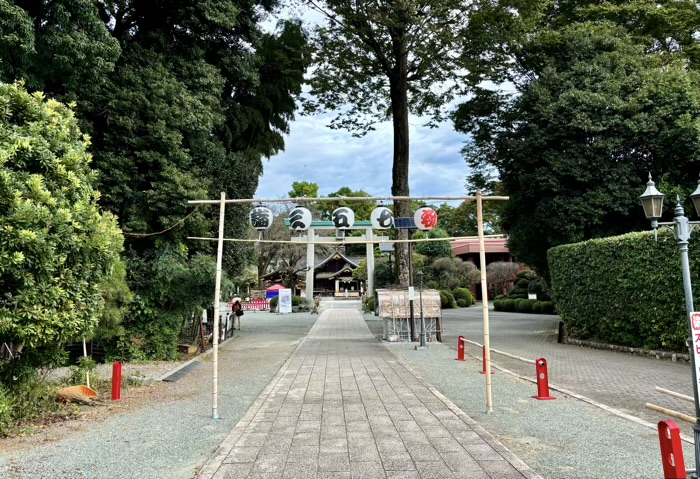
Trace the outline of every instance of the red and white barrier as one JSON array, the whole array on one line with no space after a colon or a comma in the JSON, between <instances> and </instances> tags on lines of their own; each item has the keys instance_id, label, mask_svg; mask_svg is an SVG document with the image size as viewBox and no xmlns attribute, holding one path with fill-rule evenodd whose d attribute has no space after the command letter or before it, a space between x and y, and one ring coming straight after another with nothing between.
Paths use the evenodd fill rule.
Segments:
<instances>
[{"instance_id":1,"label":"red and white barrier","mask_svg":"<svg viewBox=\"0 0 700 479\"><path fill-rule=\"evenodd\" d=\"M665 420L658 423L658 430L664 475L664 479L686 479L686 474L682 444L680 436L680 430L677 424L672 420Z\"/></svg>"},{"instance_id":2,"label":"red and white barrier","mask_svg":"<svg viewBox=\"0 0 700 479\"><path fill-rule=\"evenodd\" d=\"M253 299L255 300L245 301L247 302L241 302L241 306L242 310L247 311L245 310L265 311L270 309L270 303L266 300L261 299L257 300ZM231 305L234 303L230 303Z\"/></svg>"}]
</instances>

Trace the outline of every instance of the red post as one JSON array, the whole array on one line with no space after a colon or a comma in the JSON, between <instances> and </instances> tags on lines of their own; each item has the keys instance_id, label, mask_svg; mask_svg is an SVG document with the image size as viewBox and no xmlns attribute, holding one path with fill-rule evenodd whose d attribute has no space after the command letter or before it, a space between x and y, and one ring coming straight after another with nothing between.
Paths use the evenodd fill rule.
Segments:
<instances>
[{"instance_id":1,"label":"red post","mask_svg":"<svg viewBox=\"0 0 700 479\"><path fill-rule=\"evenodd\" d=\"M555 397L550 396L549 391L548 379L547 362L545 358L540 358L536 360L537 383L538 391L538 395L532 397L539 400L555 400Z\"/></svg>"},{"instance_id":2,"label":"red post","mask_svg":"<svg viewBox=\"0 0 700 479\"><path fill-rule=\"evenodd\" d=\"M461 361L465 361L465 345L464 338L463 336L459 336L457 345L458 353L456 360Z\"/></svg>"},{"instance_id":3,"label":"red post","mask_svg":"<svg viewBox=\"0 0 700 479\"><path fill-rule=\"evenodd\" d=\"M672 420L666 420L658 422L658 430L664 475L664 479L686 479L686 473L679 426Z\"/></svg>"},{"instance_id":4,"label":"red post","mask_svg":"<svg viewBox=\"0 0 700 479\"><path fill-rule=\"evenodd\" d=\"M483 358L483 365L482 369L481 374L486 374L486 350L485 346L482 346ZM494 374L493 370L492 372L491 370L490 374Z\"/></svg>"},{"instance_id":5,"label":"red post","mask_svg":"<svg viewBox=\"0 0 700 479\"><path fill-rule=\"evenodd\" d=\"M122 368L122 363L114 361L113 365L112 382L112 401L121 401Z\"/></svg>"}]
</instances>

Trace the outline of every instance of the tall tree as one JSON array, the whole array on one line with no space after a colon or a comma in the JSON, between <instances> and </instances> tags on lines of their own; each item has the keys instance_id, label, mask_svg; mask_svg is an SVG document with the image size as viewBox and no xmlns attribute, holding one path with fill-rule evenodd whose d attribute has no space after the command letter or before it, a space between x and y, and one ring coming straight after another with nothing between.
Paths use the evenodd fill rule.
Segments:
<instances>
[{"instance_id":1,"label":"tall tree","mask_svg":"<svg viewBox=\"0 0 700 479\"><path fill-rule=\"evenodd\" d=\"M511 197L503 216L504 227L509 234L509 248L518 260L547 274L546 251L551 246L619 233L646 226L639 209L638 197L650 170L661 180L688 188L694 185L700 165L700 75L687 69L688 61L682 57L652 54L623 28L605 21L576 23L561 27L540 29L517 49L518 95L506 96L493 91L480 90L472 99L460 107L456 116L456 128L473 134L474 141L466 159L475 167L495 166L506 191Z\"/></svg>"},{"instance_id":2,"label":"tall tree","mask_svg":"<svg viewBox=\"0 0 700 479\"><path fill-rule=\"evenodd\" d=\"M374 122L391 118L393 127L392 195L409 196L409 112L430 116L435 122L443 118L445 107L456 92L462 70L457 66L455 53L466 27L471 3L464 0L415 0L364 2L345 0L308 0L309 5L324 16L325 23L315 29L316 65L311 82L313 99L309 106L310 111L343 109L331 123L331 128L345 128L359 136L371 130ZM397 246L398 279L401 284L409 283L409 248L405 243ZM409 202L400 201L395 204L395 214L400 217L410 216ZM400 230L399 238L407 240L408 230Z\"/></svg>"}]
</instances>

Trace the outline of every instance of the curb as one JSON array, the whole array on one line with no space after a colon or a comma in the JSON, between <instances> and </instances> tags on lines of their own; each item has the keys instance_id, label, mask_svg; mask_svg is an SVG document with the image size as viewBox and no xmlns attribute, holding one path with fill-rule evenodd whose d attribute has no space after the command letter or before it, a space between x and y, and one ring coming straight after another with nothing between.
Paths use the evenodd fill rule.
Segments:
<instances>
[{"instance_id":1,"label":"curb","mask_svg":"<svg viewBox=\"0 0 700 479\"><path fill-rule=\"evenodd\" d=\"M155 381L162 381L169 376L177 372L182 369L188 365L205 357L212 354L214 348L211 348L206 351L185 362L181 364L157 378L154 378ZM236 335L218 344L219 349L223 346L227 344L239 336Z\"/></svg>"}]
</instances>

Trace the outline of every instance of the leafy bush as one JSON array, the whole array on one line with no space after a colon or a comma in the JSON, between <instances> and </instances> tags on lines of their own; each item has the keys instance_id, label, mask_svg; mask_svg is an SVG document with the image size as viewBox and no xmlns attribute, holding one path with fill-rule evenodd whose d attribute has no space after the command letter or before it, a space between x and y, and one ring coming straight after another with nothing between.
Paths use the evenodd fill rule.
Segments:
<instances>
[{"instance_id":1,"label":"leafy bush","mask_svg":"<svg viewBox=\"0 0 700 479\"><path fill-rule=\"evenodd\" d=\"M677 242L670 232L660 231L656 242L652 232L634 233L557 247L549 250L548 257L551 276L551 288L556 305L570 337L635 347L687 351L684 343L688 335L688 323L683 300L684 295ZM700 278L700 235L693 235L689 246L692 281L697 285ZM700 290L695 288L695 303L700 299L697 295Z\"/></svg>"},{"instance_id":2,"label":"leafy bush","mask_svg":"<svg viewBox=\"0 0 700 479\"><path fill-rule=\"evenodd\" d=\"M531 313L533 310L533 305L538 301L530 299L521 299L517 300L516 307L516 311L523 313Z\"/></svg>"},{"instance_id":3,"label":"leafy bush","mask_svg":"<svg viewBox=\"0 0 700 479\"><path fill-rule=\"evenodd\" d=\"M440 290L441 305L443 309L447 309L454 308L456 304L454 297L450 291L446 290Z\"/></svg>"},{"instance_id":4,"label":"leafy bush","mask_svg":"<svg viewBox=\"0 0 700 479\"><path fill-rule=\"evenodd\" d=\"M508 298L507 297L507 295L503 294L497 294L494 299L496 300L500 300Z\"/></svg>"},{"instance_id":5,"label":"leafy bush","mask_svg":"<svg viewBox=\"0 0 700 479\"><path fill-rule=\"evenodd\" d=\"M542 302L536 301L532 306L532 313L538 314L542 313Z\"/></svg>"},{"instance_id":6,"label":"leafy bush","mask_svg":"<svg viewBox=\"0 0 700 479\"><path fill-rule=\"evenodd\" d=\"M279 301L279 296L274 296L270 301L270 310L272 311L276 309Z\"/></svg>"},{"instance_id":7,"label":"leafy bush","mask_svg":"<svg viewBox=\"0 0 700 479\"><path fill-rule=\"evenodd\" d=\"M502 301L503 309L503 311L510 312L514 312L515 310L515 301L517 300L511 299L507 299Z\"/></svg>"},{"instance_id":8,"label":"leafy bush","mask_svg":"<svg viewBox=\"0 0 700 479\"><path fill-rule=\"evenodd\" d=\"M430 259L445 257L451 258L453 254L449 241L438 241L436 242L420 242L416 244L416 252ZM421 231L418 231L413 234L413 239L434 238L448 238L449 234L444 230L440 228L434 228L433 230L425 232Z\"/></svg>"},{"instance_id":9,"label":"leafy bush","mask_svg":"<svg viewBox=\"0 0 700 479\"><path fill-rule=\"evenodd\" d=\"M456 302L457 306L461 308L469 306L469 305L466 300L462 299L457 299Z\"/></svg>"},{"instance_id":10,"label":"leafy bush","mask_svg":"<svg viewBox=\"0 0 700 479\"><path fill-rule=\"evenodd\" d=\"M457 287L466 287L480 280L480 272L472 262L466 262L459 258L438 258L427 268L427 272L430 278L438 283L441 288L450 290Z\"/></svg>"},{"instance_id":11,"label":"leafy bush","mask_svg":"<svg viewBox=\"0 0 700 479\"><path fill-rule=\"evenodd\" d=\"M503 311L503 301L499 299L497 299L493 301L494 309L496 311Z\"/></svg>"},{"instance_id":12,"label":"leafy bush","mask_svg":"<svg viewBox=\"0 0 700 479\"><path fill-rule=\"evenodd\" d=\"M500 295L507 291L507 290L519 270L517 263L499 261L488 264L486 268L487 280L492 295L496 294Z\"/></svg>"},{"instance_id":13,"label":"leafy bush","mask_svg":"<svg viewBox=\"0 0 700 479\"><path fill-rule=\"evenodd\" d=\"M376 302L376 298L373 296L369 298L368 299L366 305L368 310L371 311L375 311Z\"/></svg>"},{"instance_id":14,"label":"leafy bush","mask_svg":"<svg viewBox=\"0 0 700 479\"><path fill-rule=\"evenodd\" d=\"M475 304L475 299L472 294L471 291L466 288L457 288L453 290L454 297L457 301L461 300L465 300L466 306L471 306L469 305Z\"/></svg>"},{"instance_id":15,"label":"leafy bush","mask_svg":"<svg viewBox=\"0 0 700 479\"><path fill-rule=\"evenodd\" d=\"M530 283L530 280L525 278L521 278L523 279L519 279L516 284L517 288L522 289L527 289Z\"/></svg>"},{"instance_id":16,"label":"leafy bush","mask_svg":"<svg viewBox=\"0 0 700 479\"><path fill-rule=\"evenodd\" d=\"M556 312L555 303L550 301L542 301L544 302L539 302L541 313L546 314L555 314Z\"/></svg>"},{"instance_id":17,"label":"leafy bush","mask_svg":"<svg viewBox=\"0 0 700 479\"><path fill-rule=\"evenodd\" d=\"M299 296L292 296L292 306L300 306L305 305L306 301L305 299Z\"/></svg>"},{"instance_id":18,"label":"leafy bush","mask_svg":"<svg viewBox=\"0 0 700 479\"><path fill-rule=\"evenodd\" d=\"M119 259L123 239L114 216L100 211L98 204L99 193L94 187L97 175L90 168L89 139L81 133L71 108L53 100L47 100L41 92L29 94L21 85L0 84L0 153L0 228L2 239L0 243L0 265L3 300L0 305L0 338L5 342L23 345L23 355L0 366L1 380L9 387L14 375L6 374L8 368L17 369L18 364L26 364L28 356L38 361L38 351L54 349L56 344L91 335L98 322L104 303L101 287L102 281L109 277Z\"/></svg>"},{"instance_id":19,"label":"leafy bush","mask_svg":"<svg viewBox=\"0 0 700 479\"><path fill-rule=\"evenodd\" d=\"M430 280L426 285L426 289L440 289L440 286L438 282L434 280Z\"/></svg>"}]
</instances>

